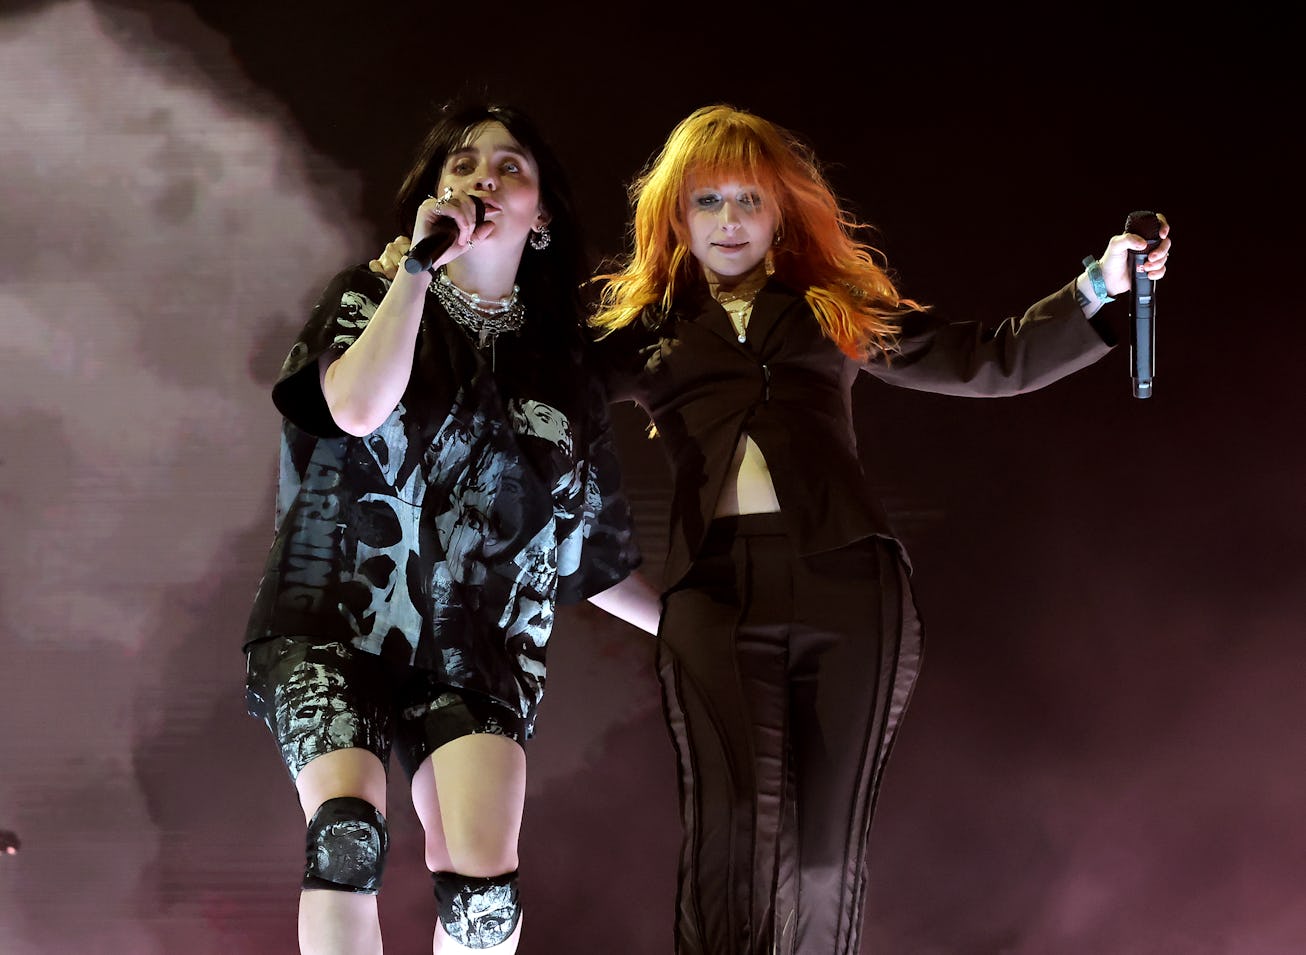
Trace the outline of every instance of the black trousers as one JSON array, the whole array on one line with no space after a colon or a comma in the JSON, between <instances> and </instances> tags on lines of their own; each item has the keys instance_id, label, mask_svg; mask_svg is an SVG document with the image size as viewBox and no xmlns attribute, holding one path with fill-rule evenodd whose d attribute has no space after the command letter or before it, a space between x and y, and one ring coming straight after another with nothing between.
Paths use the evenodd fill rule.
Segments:
<instances>
[{"instance_id":1,"label":"black trousers","mask_svg":"<svg viewBox=\"0 0 1306 955\"><path fill-rule=\"evenodd\" d=\"M879 782L918 671L923 637L903 566L892 542L873 537L828 553L799 558L775 514L716 519L691 573L666 596L658 659L665 714L678 756L683 835L676 909L676 955L858 955L866 885L866 846Z\"/></svg>"}]
</instances>

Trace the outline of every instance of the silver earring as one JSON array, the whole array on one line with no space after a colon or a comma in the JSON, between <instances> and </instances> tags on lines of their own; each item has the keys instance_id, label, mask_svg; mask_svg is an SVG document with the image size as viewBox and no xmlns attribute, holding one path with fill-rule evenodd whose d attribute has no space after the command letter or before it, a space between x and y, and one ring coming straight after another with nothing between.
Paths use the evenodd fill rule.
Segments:
<instances>
[{"instance_id":1,"label":"silver earring","mask_svg":"<svg viewBox=\"0 0 1306 955\"><path fill-rule=\"evenodd\" d=\"M541 251L545 249L549 246L552 237L547 225L540 227L538 230L534 229L531 230L528 238L528 242L531 248L537 251Z\"/></svg>"}]
</instances>

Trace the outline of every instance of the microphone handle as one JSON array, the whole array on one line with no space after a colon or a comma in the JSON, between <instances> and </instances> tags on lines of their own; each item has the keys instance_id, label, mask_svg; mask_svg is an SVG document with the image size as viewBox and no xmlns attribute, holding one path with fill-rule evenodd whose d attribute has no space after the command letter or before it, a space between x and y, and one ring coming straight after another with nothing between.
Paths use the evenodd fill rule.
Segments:
<instances>
[{"instance_id":1,"label":"microphone handle","mask_svg":"<svg viewBox=\"0 0 1306 955\"><path fill-rule=\"evenodd\" d=\"M431 270L432 264L452 243L458 235L458 226L452 219L441 217L426 236L410 249L404 258L404 269L411 274Z\"/></svg>"},{"instance_id":2,"label":"microphone handle","mask_svg":"<svg viewBox=\"0 0 1306 955\"><path fill-rule=\"evenodd\" d=\"M1152 396L1152 382L1155 372L1155 323L1153 319L1153 280L1145 274L1137 271L1139 265L1148 252L1130 251L1128 255L1129 267L1133 286L1131 297L1131 314L1129 318L1131 366L1131 374L1134 398L1147 398Z\"/></svg>"},{"instance_id":3,"label":"microphone handle","mask_svg":"<svg viewBox=\"0 0 1306 955\"><path fill-rule=\"evenodd\" d=\"M441 216L436 221L430 233L409 250L404 260L404 269L411 274L431 270L433 262L443 254L458 236L458 223L447 217ZM474 205L476 214L474 229L484 223L485 208L483 202L478 196L469 196Z\"/></svg>"},{"instance_id":4,"label":"microphone handle","mask_svg":"<svg viewBox=\"0 0 1306 955\"><path fill-rule=\"evenodd\" d=\"M1147 250L1140 252L1130 251L1127 256L1131 285L1129 327L1133 395L1137 398L1147 398L1152 396L1152 380L1155 370L1155 329L1153 301L1154 292L1152 279L1137 270L1142 260L1160 241L1160 221L1155 212L1141 210L1129 213L1125 225L1125 231L1139 236L1147 241Z\"/></svg>"}]
</instances>

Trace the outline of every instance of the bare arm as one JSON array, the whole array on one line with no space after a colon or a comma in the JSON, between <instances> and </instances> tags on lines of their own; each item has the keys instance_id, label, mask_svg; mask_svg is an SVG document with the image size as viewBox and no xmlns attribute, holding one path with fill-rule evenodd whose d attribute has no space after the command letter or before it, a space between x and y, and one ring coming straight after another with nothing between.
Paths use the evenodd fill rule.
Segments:
<instances>
[{"instance_id":1,"label":"bare arm","mask_svg":"<svg viewBox=\"0 0 1306 955\"><path fill-rule=\"evenodd\" d=\"M592 604L628 623L653 635L657 634L661 610L660 595L639 572L633 572L617 584L588 598Z\"/></svg>"},{"instance_id":2,"label":"bare arm","mask_svg":"<svg viewBox=\"0 0 1306 955\"><path fill-rule=\"evenodd\" d=\"M408 384L429 276L425 272L414 275L401 270L356 341L344 353L328 352L319 359L322 391L332 418L343 431L358 436L367 435L383 423L398 404Z\"/></svg>"},{"instance_id":3,"label":"bare arm","mask_svg":"<svg viewBox=\"0 0 1306 955\"><path fill-rule=\"evenodd\" d=\"M430 275L425 272L411 273L397 267L410 244L405 237L401 248L395 241L386 247L390 256L384 269L376 259L370 263L372 270L392 279L392 284L363 332L346 352L324 354L319 362L323 394L333 419L343 431L358 436L367 435L380 426L397 406L408 384ZM431 196L419 206L413 241L420 241L443 215L453 219L458 227L458 239L446 248L431 266L441 266L465 253L472 238L481 239L492 233L495 223L487 222L475 227L475 215L465 195L437 200Z\"/></svg>"}]
</instances>

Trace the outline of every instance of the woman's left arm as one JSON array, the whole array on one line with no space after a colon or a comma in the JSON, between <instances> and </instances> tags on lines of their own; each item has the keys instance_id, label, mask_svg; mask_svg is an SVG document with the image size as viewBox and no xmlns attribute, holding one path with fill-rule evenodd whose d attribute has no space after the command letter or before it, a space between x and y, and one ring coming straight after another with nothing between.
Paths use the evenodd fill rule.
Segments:
<instances>
[{"instance_id":1,"label":"woman's left arm","mask_svg":"<svg viewBox=\"0 0 1306 955\"><path fill-rule=\"evenodd\" d=\"M866 371L890 383L917 390L971 397L1000 397L1035 391L1099 360L1116 344L1111 329L1095 316L1105 303L1130 290L1129 253L1146 250L1147 240L1130 232L1111 237L1102 258L1085 260L1088 266L1075 280L1031 306L1021 317L1007 319L994 328L975 321L950 323L928 312L906 316L897 349L864 365ZM1169 225L1160 217L1160 242L1143 258L1139 269L1155 280L1164 276L1172 244Z\"/></svg>"}]
</instances>

